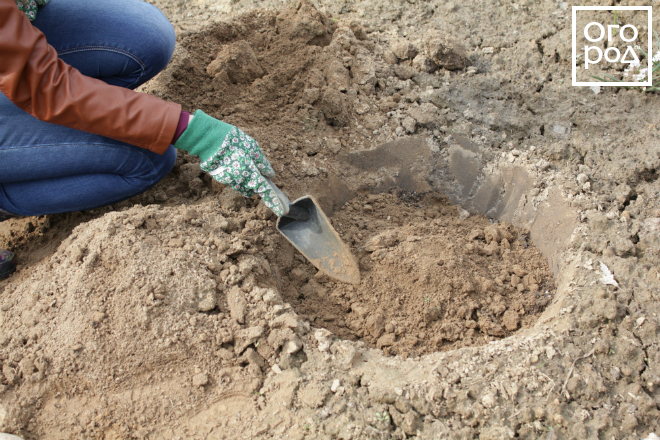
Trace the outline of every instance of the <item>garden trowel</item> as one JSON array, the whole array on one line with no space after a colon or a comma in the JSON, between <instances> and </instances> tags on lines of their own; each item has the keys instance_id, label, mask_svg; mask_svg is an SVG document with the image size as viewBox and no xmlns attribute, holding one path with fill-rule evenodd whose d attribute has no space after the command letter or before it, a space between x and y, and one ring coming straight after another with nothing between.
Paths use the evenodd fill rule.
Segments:
<instances>
[{"instance_id":1,"label":"garden trowel","mask_svg":"<svg viewBox=\"0 0 660 440\"><path fill-rule=\"evenodd\" d=\"M360 280L359 266L347 245L342 241L315 199L309 195L301 197L291 203L286 195L279 190L273 182L266 178L284 207L285 213L277 222L277 228L280 233L317 268L330 277L343 282L358 284Z\"/></svg>"}]
</instances>

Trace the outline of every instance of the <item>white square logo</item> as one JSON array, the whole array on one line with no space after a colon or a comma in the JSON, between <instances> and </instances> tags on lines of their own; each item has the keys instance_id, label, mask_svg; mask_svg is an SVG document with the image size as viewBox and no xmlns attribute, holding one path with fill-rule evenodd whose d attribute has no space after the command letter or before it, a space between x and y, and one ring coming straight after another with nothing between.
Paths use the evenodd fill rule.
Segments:
<instances>
[{"instance_id":1,"label":"white square logo","mask_svg":"<svg viewBox=\"0 0 660 440\"><path fill-rule=\"evenodd\" d=\"M619 86L648 87L652 86L653 55L652 48L652 6L572 6L572 86ZM646 11L646 16L634 14L636 20L624 20L619 22L617 14L626 14L626 11ZM611 75L599 75L597 71L604 68L608 70L611 66L617 72L624 68L620 78L616 78ZM600 11L612 11L614 18L605 19ZM644 54L644 50L647 56L643 66L639 60ZM646 32L640 32L640 27L646 27ZM585 11L598 11L590 14ZM596 80L596 76L604 80ZM577 46L580 39L580 47Z\"/></svg>"}]
</instances>

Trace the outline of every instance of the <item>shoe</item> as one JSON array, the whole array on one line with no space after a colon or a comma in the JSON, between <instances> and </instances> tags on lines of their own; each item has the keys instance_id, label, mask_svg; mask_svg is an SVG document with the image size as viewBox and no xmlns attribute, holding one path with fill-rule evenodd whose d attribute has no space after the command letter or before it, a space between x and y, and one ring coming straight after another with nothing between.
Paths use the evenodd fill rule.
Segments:
<instances>
[{"instance_id":1,"label":"shoe","mask_svg":"<svg viewBox=\"0 0 660 440\"><path fill-rule=\"evenodd\" d=\"M0 278L6 277L15 271L16 267L15 255L11 252L6 250L0 250Z\"/></svg>"},{"instance_id":2,"label":"shoe","mask_svg":"<svg viewBox=\"0 0 660 440\"><path fill-rule=\"evenodd\" d=\"M2 222L10 218L18 217L16 216L18 215L9 212L2 209L0 209L0 222Z\"/></svg>"},{"instance_id":3,"label":"shoe","mask_svg":"<svg viewBox=\"0 0 660 440\"><path fill-rule=\"evenodd\" d=\"M0 440L23 440L22 438L11 434L1 433L0 434Z\"/></svg>"}]
</instances>

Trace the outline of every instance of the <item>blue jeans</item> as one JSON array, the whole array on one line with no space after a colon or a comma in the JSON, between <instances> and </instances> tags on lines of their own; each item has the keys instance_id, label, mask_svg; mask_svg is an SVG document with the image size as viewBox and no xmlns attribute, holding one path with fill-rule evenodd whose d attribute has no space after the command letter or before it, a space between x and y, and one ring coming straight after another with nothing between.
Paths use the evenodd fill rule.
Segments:
<instances>
[{"instance_id":1,"label":"blue jeans","mask_svg":"<svg viewBox=\"0 0 660 440\"><path fill-rule=\"evenodd\" d=\"M96 208L124 200L150 189L172 169L177 154L172 146L162 155L112 139L40 121L17 107L0 92L0 208L15 214L29 216L60 213ZM45 34L48 42L57 50L60 58L86 75L100 79L110 84L133 89L150 79L166 66L172 55L175 43L174 30L162 13L155 7L139 0L52 0L39 10L37 19L32 23Z\"/></svg>"}]
</instances>

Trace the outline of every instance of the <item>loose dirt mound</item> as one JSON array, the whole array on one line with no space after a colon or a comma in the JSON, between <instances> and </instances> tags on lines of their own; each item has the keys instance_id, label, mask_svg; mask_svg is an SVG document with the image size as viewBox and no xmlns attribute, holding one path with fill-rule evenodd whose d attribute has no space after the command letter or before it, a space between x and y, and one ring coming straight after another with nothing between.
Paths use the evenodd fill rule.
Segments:
<instances>
[{"instance_id":1,"label":"loose dirt mound","mask_svg":"<svg viewBox=\"0 0 660 440\"><path fill-rule=\"evenodd\" d=\"M403 135L427 129L430 136L429 145L437 154L441 134L437 129L453 120L430 102L430 95L421 100L412 79L419 70L408 55L402 54L400 59L391 51L388 44L368 37L364 28L356 21L340 25L304 0L283 11L267 10L254 11L231 23L217 23L199 32L180 34L172 65L144 89L162 98L175 100L191 111L199 108L211 115L241 127L258 140L273 163L278 174L276 183L293 193L305 192L320 180L341 176L347 183L379 185L372 175L369 182L362 182L367 176L346 172L345 164L335 159L348 152L374 148ZM443 50L448 56L461 51L460 46L429 33L428 52ZM440 78L423 71L420 78L430 84L440 84ZM429 67L439 68L428 58ZM375 172L376 180L384 177Z\"/></svg>"},{"instance_id":2,"label":"loose dirt mound","mask_svg":"<svg viewBox=\"0 0 660 440\"><path fill-rule=\"evenodd\" d=\"M358 287L330 282L322 277L305 282L309 274L299 270L290 277L291 282L284 296L298 311L308 316L315 326L327 328L341 338L365 341L389 354L416 355L483 343L532 325L551 299L554 292L551 275L540 252L528 244L528 235L509 225L493 223L482 217L462 218L456 209L443 200L431 197L407 197L403 194L375 194L356 198L344 206L333 219L333 223L361 260L362 281Z\"/></svg>"},{"instance_id":3,"label":"loose dirt mound","mask_svg":"<svg viewBox=\"0 0 660 440\"><path fill-rule=\"evenodd\" d=\"M277 362L285 369L300 363L296 355L302 346L300 337L309 331L309 325L301 321L282 300L271 280L271 268L265 257L274 255L274 243L279 242L270 213L263 205L253 204L242 216L234 211L247 203L240 196L227 189L221 200L229 209L209 200L198 208L163 208L157 205L139 206L120 212L113 212L77 227L50 258L21 277L15 277L4 283L1 304L3 387L18 388L23 406L38 408L44 394L55 395L50 404L57 407L65 395L90 392L94 395L116 392L127 387L134 389L177 377L165 389L171 399L197 402L205 393L197 391L191 395L185 389L202 390L211 383L219 394L227 392L249 394L262 386L264 372ZM118 415L110 416L103 413L104 402L93 398L81 419L75 419L74 433L87 436L107 435ZM71 432L68 418L40 419L40 432L48 432L46 427L51 425L62 433ZM156 427L164 422L162 416L151 415L148 422ZM75 401L63 403L66 411L80 412ZM128 427L131 432L140 431L140 421ZM71 438L70 434L45 436L49 438Z\"/></svg>"}]
</instances>

